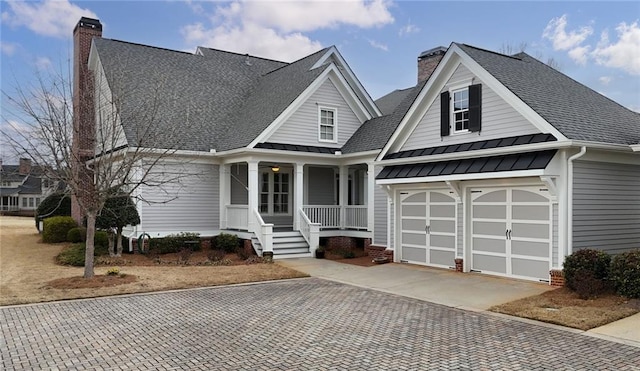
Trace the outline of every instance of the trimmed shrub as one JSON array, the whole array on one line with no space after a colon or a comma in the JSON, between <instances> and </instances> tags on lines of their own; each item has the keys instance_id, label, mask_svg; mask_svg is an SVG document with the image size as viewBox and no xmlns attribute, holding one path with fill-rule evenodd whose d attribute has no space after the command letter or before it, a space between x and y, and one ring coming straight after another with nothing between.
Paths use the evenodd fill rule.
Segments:
<instances>
[{"instance_id":1,"label":"trimmed shrub","mask_svg":"<svg viewBox=\"0 0 640 371\"><path fill-rule=\"evenodd\" d=\"M215 239L215 247L224 251L228 253L235 253L240 245L240 241L236 235L224 233L220 233Z\"/></svg>"},{"instance_id":2,"label":"trimmed shrub","mask_svg":"<svg viewBox=\"0 0 640 371\"><path fill-rule=\"evenodd\" d=\"M48 243L52 243L67 242L67 233L73 228L77 227L77 225L73 218L69 216L54 216L56 217L45 218L43 226L44 229L43 234L43 242Z\"/></svg>"},{"instance_id":3,"label":"trimmed shrub","mask_svg":"<svg viewBox=\"0 0 640 371\"><path fill-rule=\"evenodd\" d=\"M80 243L76 244L73 244L61 251L56 257L56 261L58 264L76 266L84 266L85 262L85 253L86 249L84 243ZM94 256L96 257L108 255L107 247L100 247L96 246L94 252Z\"/></svg>"},{"instance_id":4,"label":"trimmed shrub","mask_svg":"<svg viewBox=\"0 0 640 371\"><path fill-rule=\"evenodd\" d=\"M611 260L611 256L601 251L592 249L581 249L566 257L563 268L566 286L575 291L579 285L578 280L586 277L590 280L599 280L604 282L608 277L609 265Z\"/></svg>"},{"instance_id":5,"label":"trimmed shrub","mask_svg":"<svg viewBox=\"0 0 640 371\"><path fill-rule=\"evenodd\" d=\"M255 252L252 246L245 246L244 244L241 246L237 246L236 251L236 253L240 259L245 260L246 260L255 255Z\"/></svg>"},{"instance_id":6,"label":"trimmed shrub","mask_svg":"<svg viewBox=\"0 0 640 371\"><path fill-rule=\"evenodd\" d=\"M66 237L67 242L77 243L86 241L86 228L82 227L77 227L70 229L67 234L67 239Z\"/></svg>"},{"instance_id":7,"label":"trimmed shrub","mask_svg":"<svg viewBox=\"0 0 640 371\"><path fill-rule=\"evenodd\" d=\"M212 262L220 261L224 259L226 254L224 250L218 249L212 249L207 252L207 258Z\"/></svg>"},{"instance_id":8,"label":"trimmed shrub","mask_svg":"<svg viewBox=\"0 0 640 371\"><path fill-rule=\"evenodd\" d=\"M56 216L71 216L71 199L68 195L61 193L55 193L46 197L40 204L37 209L35 213L35 223L36 227L39 231L39 221L40 217L46 218Z\"/></svg>"},{"instance_id":9,"label":"trimmed shrub","mask_svg":"<svg viewBox=\"0 0 640 371\"><path fill-rule=\"evenodd\" d=\"M94 235L94 245L95 249L101 248L108 249L109 242L108 239L108 233L105 231L96 231Z\"/></svg>"},{"instance_id":10,"label":"trimmed shrub","mask_svg":"<svg viewBox=\"0 0 640 371\"><path fill-rule=\"evenodd\" d=\"M182 232L181 233L168 235L162 238L154 238L150 240L149 250L155 254L159 254L176 253L181 251L186 248L190 249L192 251L199 251L201 248L200 238L198 233Z\"/></svg>"},{"instance_id":11,"label":"trimmed shrub","mask_svg":"<svg viewBox=\"0 0 640 371\"><path fill-rule=\"evenodd\" d=\"M577 270L574 276L574 282L575 292L578 294L579 298L584 300L596 298L606 291L608 287L606 283L603 279L599 279L594 276L593 272L589 271L585 269Z\"/></svg>"},{"instance_id":12,"label":"trimmed shrub","mask_svg":"<svg viewBox=\"0 0 640 371\"><path fill-rule=\"evenodd\" d=\"M631 298L640 298L640 248L632 251L614 256L611 263L610 278L618 294Z\"/></svg>"}]
</instances>

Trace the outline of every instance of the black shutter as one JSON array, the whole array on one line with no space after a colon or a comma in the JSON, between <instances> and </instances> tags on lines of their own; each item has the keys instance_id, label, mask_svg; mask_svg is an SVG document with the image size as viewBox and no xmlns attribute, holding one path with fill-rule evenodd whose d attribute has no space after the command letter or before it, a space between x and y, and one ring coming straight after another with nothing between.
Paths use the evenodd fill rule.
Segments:
<instances>
[{"instance_id":1,"label":"black shutter","mask_svg":"<svg viewBox=\"0 0 640 371\"><path fill-rule=\"evenodd\" d=\"M479 84L469 86L469 132L479 132L481 129L481 114L482 86L483 85Z\"/></svg>"},{"instance_id":2,"label":"black shutter","mask_svg":"<svg viewBox=\"0 0 640 371\"><path fill-rule=\"evenodd\" d=\"M450 135L450 95L448 91L444 91L446 92L441 93L441 137L448 136Z\"/></svg>"}]
</instances>

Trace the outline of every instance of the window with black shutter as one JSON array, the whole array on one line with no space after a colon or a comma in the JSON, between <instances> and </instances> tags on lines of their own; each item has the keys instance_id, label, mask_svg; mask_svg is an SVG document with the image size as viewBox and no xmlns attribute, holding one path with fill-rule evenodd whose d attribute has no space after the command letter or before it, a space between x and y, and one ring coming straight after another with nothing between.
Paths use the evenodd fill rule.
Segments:
<instances>
[{"instance_id":1,"label":"window with black shutter","mask_svg":"<svg viewBox=\"0 0 640 371\"><path fill-rule=\"evenodd\" d=\"M477 132L481 130L481 98L482 89L481 84L476 84L460 89L448 91L441 93L441 136L447 136L452 133Z\"/></svg>"}]
</instances>

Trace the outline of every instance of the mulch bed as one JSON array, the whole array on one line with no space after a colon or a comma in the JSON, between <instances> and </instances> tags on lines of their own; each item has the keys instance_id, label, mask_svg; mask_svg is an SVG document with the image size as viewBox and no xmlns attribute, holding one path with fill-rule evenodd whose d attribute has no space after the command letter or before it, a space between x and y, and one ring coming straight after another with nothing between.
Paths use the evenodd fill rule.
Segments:
<instances>
[{"instance_id":1,"label":"mulch bed","mask_svg":"<svg viewBox=\"0 0 640 371\"><path fill-rule=\"evenodd\" d=\"M134 275L119 274L121 275L97 275L88 279L80 276L72 277L67 277L58 279L48 282L47 286L52 288L61 289L97 288L103 287L114 286L135 282L138 278Z\"/></svg>"}]
</instances>

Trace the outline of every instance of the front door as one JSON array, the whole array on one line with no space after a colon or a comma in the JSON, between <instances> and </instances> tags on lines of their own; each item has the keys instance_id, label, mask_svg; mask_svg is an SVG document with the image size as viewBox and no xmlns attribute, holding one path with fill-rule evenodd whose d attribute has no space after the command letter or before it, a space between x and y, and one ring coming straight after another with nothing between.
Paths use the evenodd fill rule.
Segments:
<instances>
[{"instance_id":1,"label":"front door","mask_svg":"<svg viewBox=\"0 0 640 371\"><path fill-rule=\"evenodd\" d=\"M276 216L281 215L291 215L291 194L292 186L291 181L292 177L291 172L281 168L278 172L267 170L261 172L260 185L260 199L259 210L262 215Z\"/></svg>"}]
</instances>

